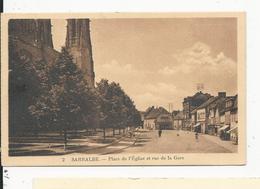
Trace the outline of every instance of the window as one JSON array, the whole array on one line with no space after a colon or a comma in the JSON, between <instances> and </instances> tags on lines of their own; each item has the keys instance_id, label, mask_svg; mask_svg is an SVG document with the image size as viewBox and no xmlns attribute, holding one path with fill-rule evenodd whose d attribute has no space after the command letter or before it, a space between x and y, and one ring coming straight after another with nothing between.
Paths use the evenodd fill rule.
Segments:
<instances>
[{"instance_id":1,"label":"window","mask_svg":"<svg viewBox=\"0 0 260 189\"><path fill-rule=\"evenodd\" d=\"M226 108L227 108L231 107L233 103L232 103L231 99L230 101L227 101L226 104Z\"/></svg>"},{"instance_id":2,"label":"window","mask_svg":"<svg viewBox=\"0 0 260 189\"><path fill-rule=\"evenodd\" d=\"M199 120L204 119L205 119L205 112L200 112L202 113L198 113L198 118Z\"/></svg>"}]
</instances>

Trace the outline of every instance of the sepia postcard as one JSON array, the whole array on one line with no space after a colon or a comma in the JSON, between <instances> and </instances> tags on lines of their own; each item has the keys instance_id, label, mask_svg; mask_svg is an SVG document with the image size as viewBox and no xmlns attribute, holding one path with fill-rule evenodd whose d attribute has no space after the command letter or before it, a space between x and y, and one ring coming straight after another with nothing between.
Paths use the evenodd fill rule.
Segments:
<instances>
[{"instance_id":1,"label":"sepia postcard","mask_svg":"<svg viewBox=\"0 0 260 189\"><path fill-rule=\"evenodd\" d=\"M244 165L246 161L245 72L245 13L240 12L230 13L129 13L57 14L2 14L1 27L2 48L1 55L1 109L2 161L4 166L82 166L105 165Z\"/></svg>"},{"instance_id":2,"label":"sepia postcard","mask_svg":"<svg viewBox=\"0 0 260 189\"><path fill-rule=\"evenodd\" d=\"M246 188L255 189L259 189L260 185L260 178L244 179L229 178L223 179L196 178L181 179L173 178L137 178L133 179L129 178L99 178L101 179L93 178L72 179L52 178L39 178L33 180L32 185L32 189L69 189L73 188L84 189L90 188L97 189L104 189L109 188L118 189L123 188L128 189L145 188L158 189L162 188L169 189L175 188L182 189L228 189L232 188L241 189L248 189Z\"/></svg>"}]
</instances>

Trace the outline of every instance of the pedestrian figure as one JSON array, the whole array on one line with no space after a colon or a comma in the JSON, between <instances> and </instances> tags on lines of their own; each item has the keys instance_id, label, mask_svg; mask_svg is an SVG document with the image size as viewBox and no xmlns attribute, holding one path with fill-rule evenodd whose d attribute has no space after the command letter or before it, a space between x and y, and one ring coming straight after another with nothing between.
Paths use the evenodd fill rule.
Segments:
<instances>
[{"instance_id":1,"label":"pedestrian figure","mask_svg":"<svg viewBox=\"0 0 260 189\"><path fill-rule=\"evenodd\" d=\"M198 140L198 132L196 132L195 135L195 139Z\"/></svg>"},{"instance_id":2,"label":"pedestrian figure","mask_svg":"<svg viewBox=\"0 0 260 189\"><path fill-rule=\"evenodd\" d=\"M160 137L161 137L162 131L160 128L158 132L159 136Z\"/></svg>"}]
</instances>

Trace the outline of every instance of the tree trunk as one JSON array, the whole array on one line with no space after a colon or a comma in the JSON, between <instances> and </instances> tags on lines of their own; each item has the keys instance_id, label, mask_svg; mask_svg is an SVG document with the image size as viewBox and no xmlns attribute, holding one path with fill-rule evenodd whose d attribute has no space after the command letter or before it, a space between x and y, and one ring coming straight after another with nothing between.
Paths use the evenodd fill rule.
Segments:
<instances>
[{"instance_id":1,"label":"tree trunk","mask_svg":"<svg viewBox=\"0 0 260 189\"><path fill-rule=\"evenodd\" d=\"M105 127L104 129L103 127L103 135L104 141L106 138Z\"/></svg>"},{"instance_id":2,"label":"tree trunk","mask_svg":"<svg viewBox=\"0 0 260 189\"><path fill-rule=\"evenodd\" d=\"M33 134L37 137L39 133L38 128L39 130L39 125L40 125L37 120L37 125L38 126L34 127L33 132Z\"/></svg>"},{"instance_id":3,"label":"tree trunk","mask_svg":"<svg viewBox=\"0 0 260 189\"><path fill-rule=\"evenodd\" d=\"M64 129L64 151L66 151L67 145L67 129Z\"/></svg>"}]
</instances>

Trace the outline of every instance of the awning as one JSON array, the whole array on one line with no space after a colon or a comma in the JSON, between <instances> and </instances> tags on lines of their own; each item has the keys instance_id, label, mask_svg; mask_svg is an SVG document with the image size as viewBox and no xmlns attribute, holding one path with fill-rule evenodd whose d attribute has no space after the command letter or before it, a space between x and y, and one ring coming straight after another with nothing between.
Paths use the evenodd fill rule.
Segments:
<instances>
[{"instance_id":1,"label":"awning","mask_svg":"<svg viewBox=\"0 0 260 189\"><path fill-rule=\"evenodd\" d=\"M194 128L200 126L202 124L198 123L195 125L194 124Z\"/></svg>"},{"instance_id":2,"label":"awning","mask_svg":"<svg viewBox=\"0 0 260 189\"><path fill-rule=\"evenodd\" d=\"M229 133L234 130L238 128L239 127L234 127L232 128L228 131L227 132Z\"/></svg>"},{"instance_id":3,"label":"awning","mask_svg":"<svg viewBox=\"0 0 260 189\"><path fill-rule=\"evenodd\" d=\"M231 127L229 125L225 125L219 129L219 131L224 130L225 130L229 127Z\"/></svg>"}]
</instances>

